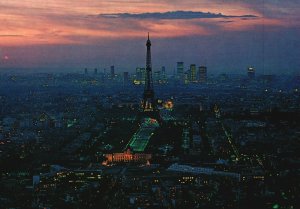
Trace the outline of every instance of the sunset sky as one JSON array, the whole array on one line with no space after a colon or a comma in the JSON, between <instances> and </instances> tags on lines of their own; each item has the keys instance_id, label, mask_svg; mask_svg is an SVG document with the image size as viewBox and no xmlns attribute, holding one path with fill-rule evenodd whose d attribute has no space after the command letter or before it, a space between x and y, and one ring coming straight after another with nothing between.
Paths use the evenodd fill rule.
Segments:
<instances>
[{"instance_id":1,"label":"sunset sky","mask_svg":"<svg viewBox=\"0 0 300 209\"><path fill-rule=\"evenodd\" d=\"M85 67L103 69L115 64L117 72L128 71L133 72L136 66L145 66L145 40L149 31L153 46L152 55L154 68L159 69L162 65L166 66L169 72L173 71L177 61L184 61L187 68L190 64L206 65L211 73L227 72L243 73L247 67L251 65L255 67L258 73L295 73L300 72L300 0L172 0L38 0L0 0L0 68L15 68L52 69L64 71L79 70Z\"/></svg>"}]
</instances>

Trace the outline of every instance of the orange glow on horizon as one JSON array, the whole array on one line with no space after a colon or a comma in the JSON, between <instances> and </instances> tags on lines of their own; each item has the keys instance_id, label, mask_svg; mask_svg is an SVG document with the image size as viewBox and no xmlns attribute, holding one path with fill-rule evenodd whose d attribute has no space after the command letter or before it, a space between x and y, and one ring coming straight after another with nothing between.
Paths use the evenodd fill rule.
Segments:
<instances>
[{"instance_id":1,"label":"orange glow on horizon","mask_svg":"<svg viewBox=\"0 0 300 209\"><path fill-rule=\"evenodd\" d=\"M36 0L9 0L11 1L0 2L0 20L1 24L0 33L0 46L10 46L14 47L30 45L78 44L92 45L109 39L141 38L145 36L145 31L150 31L154 38L168 38L190 36L204 36L217 34L223 31L231 31L252 30L257 26L264 24L266 27L273 26L287 27L298 22L291 20L288 25L285 20L265 17L257 10L246 3L232 2L212 2L208 0L201 1L191 0L182 1L176 0L172 0L171 4L169 0L154 0L150 2L145 0L119 1L105 0L101 1L97 0L84 1L78 0L50 0L43 2ZM122 18L104 18L98 17L99 14L120 13L140 13L167 12L169 11L195 11L207 12L231 16L252 15L258 16L258 18L246 20L242 20L242 18L210 18L188 19L144 19ZM275 9L267 5L266 9L270 8ZM229 20L233 22L224 23Z\"/></svg>"}]
</instances>

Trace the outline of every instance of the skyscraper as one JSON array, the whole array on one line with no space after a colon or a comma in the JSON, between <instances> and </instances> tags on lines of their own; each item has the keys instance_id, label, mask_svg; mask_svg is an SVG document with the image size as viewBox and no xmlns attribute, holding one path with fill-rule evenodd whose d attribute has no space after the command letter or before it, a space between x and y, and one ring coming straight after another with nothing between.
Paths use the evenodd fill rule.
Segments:
<instances>
[{"instance_id":1,"label":"skyscraper","mask_svg":"<svg viewBox=\"0 0 300 209\"><path fill-rule=\"evenodd\" d=\"M205 66L200 66L199 69L199 74L198 72L199 76L198 78L200 83L206 83L207 79L207 67Z\"/></svg>"},{"instance_id":2,"label":"skyscraper","mask_svg":"<svg viewBox=\"0 0 300 209\"><path fill-rule=\"evenodd\" d=\"M123 75L123 81L124 85L128 84L129 82L129 73L128 72L124 72Z\"/></svg>"},{"instance_id":3,"label":"skyscraper","mask_svg":"<svg viewBox=\"0 0 300 209\"><path fill-rule=\"evenodd\" d=\"M184 62L177 62L177 79L181 81L184 79Z\"/></svg>"},{"instance_id":4,"label":"skyscraper","mask_svg":"<svg viewBox=\"0 0 300 209\"><path fill-rule=\"evenodd\" d=\"M98 69L96 67L94 70L94 74L97 75L98 73Z\"/></svg>"},{"instance_id":5,"label":"skyscraper","mask_svg":"<svg viewBox=\"0 0 300 209\"><path fill-rule=\"evenodd\" d=\"M183 74L183 83L185 84L189 84L190 82L190 70L189 70Z\"/></svg>"},{"instance_id":6,"label":"skyscraper","mask_svg":"<svg viewBox=\"0 0 300 209\"><path fill-rule=\"evenodd\" d=\"M136 68L136 81L139 83L145 84L146 73L146 69L144 68L138 68L140 67Z\"/></svg>"},{"instance_id":7,"label":"skyscraper","mask_svg":"<svg viewBox=\"0 0 300 209\"><path fill-rule=\"evenodd\" d=\"M190 82L196 82L197 81L196 78L196 65L195 64L191 64L190 67L190 79L189 77Z\"/></svg>"},{"instance_id":8,"label":"skyscraper","mask_svg":"<svg viewBox=\"0 0 300 209\"><path fill-rule=\"evenodd\" d=\"M114 79L115 75L115 67L113 66L111 66L110 71L110 75L111 79Z\"/></svg>"}]
</instances>

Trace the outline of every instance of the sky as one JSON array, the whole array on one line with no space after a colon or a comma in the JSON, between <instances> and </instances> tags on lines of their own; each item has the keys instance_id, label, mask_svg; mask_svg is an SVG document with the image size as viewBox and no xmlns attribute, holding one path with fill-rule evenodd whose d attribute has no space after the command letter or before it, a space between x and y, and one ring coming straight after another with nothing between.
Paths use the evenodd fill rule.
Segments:
<instances>
[{"instance_id":1,"label":"sky","mask_svg":"<svg viewBox=\"0 0 300 209\"><path fill-rule=\"evenodd\" d=\"M176 68L176 62L183 61L187 70L190 64L206 65L210 73L245 73L248 66L253 66L259 74L282 73L294 74L300 72L300 0L159 0L16 0L0 0L0 69L9 68L58 70L62 71L81 70L85 67L103 69L115 64L116 72L121 72L125 71L134 72L135 68L145 66L146 48L145 44L148 31L152 42L152 60L154 70L158 70L164 65L170 73Z\"/></svg>"}]
</instances>

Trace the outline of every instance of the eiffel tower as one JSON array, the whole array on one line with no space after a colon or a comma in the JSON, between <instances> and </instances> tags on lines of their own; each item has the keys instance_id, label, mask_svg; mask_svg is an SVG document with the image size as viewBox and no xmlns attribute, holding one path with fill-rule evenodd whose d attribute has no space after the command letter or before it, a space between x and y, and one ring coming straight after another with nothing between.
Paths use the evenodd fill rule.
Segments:
<instances>
[{"instance_id":1,"label":"eiffel tower","mask_svg":"<svg viewBox=\"0 0 300 209\"><path fill-rule=\"evenodd\" d=\"M157 106L157 102L155 98L155 95L153 87L152 72L151 53L151 42L149 36L149 32L148 35L148 39L146 43L147 48L146 63L146 69L145 86L143 95L142 106L142 110L141 115L144 117L148 117L154 119L155 119L159 122L162 122Z\"/></svg>"}]
</instances>

